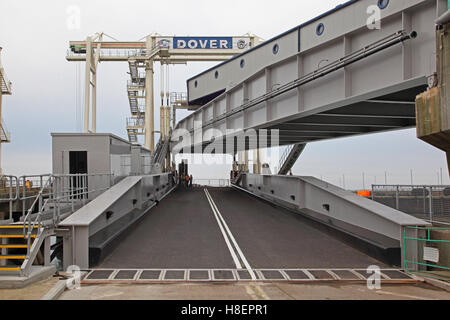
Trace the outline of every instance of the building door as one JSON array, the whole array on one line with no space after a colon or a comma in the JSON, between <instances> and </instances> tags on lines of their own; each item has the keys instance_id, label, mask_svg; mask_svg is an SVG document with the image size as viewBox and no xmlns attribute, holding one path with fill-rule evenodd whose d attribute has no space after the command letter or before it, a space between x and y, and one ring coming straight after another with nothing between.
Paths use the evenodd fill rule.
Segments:
<instances>
[{"instance_id":1,"label":"building door","mask_svg":"<svg viewBox=\"0 0 450 320\"><path fill-rule=\"evenodd\" d=\"M87 161L87 151L69 151L69 174L73 175L80 174L88 174ZM71 188L73 196L78 199L87 198L87 193L88 181L86 176L71 176Z\"/></svg>"},{"instance_id":2,"label":"building door","mask_svg":"<svg viewBox=\"0 0 450 320\"><path fill-rule=\"evenodd\" d=\"M72 174L87 174L87 151L70 151L69 154L69 173Z\"/></svg>"}]
</instances>

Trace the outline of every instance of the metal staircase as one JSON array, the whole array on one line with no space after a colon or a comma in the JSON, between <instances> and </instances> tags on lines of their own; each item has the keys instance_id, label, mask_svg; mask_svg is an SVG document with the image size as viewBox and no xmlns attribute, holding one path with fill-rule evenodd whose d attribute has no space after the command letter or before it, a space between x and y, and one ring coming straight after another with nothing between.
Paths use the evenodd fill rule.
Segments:
<instances>
[{"instance_id":1,"label":"metal staircase","mask_svg":"<svg viewBox=\"0 0 450 320\"><path fill-rule=\"evenodd\" d=\"M1 90L3 95L11 95L12 93L11 87L11 83L7 78L5 74L4 70L0 65L0 84Z\"/></svg>"},{"instance_id":2,"label":"metal staircase","mask_svg":"<svg viewBox=\"0 0 450 320\"><path fill-rule=\"evenodd\" d=\"M3 119L1 119L0 126L0 142L3 143L9 143L11 140L10 132L8 131L6 127Z\"/></svg>"},{"instance_id":3,"label":"metal staircase","mask_svg":"<svg viewBox=\"0 0 450 320\"><path fill-rule=\"evenodd\" d=\"M24 225L2 225L0 228L0 238L1 242L0 247L1 251L0 260L0 274L18 275L22 275L22 270L29 269L29 268L36 257L43 240L44 229L37 226L31 228L29 233L24 233ZM33 248L33 255L26 254L29 249Z\"/></svg>"},{"instance_id":4,"label":"metal staircase","mask_svg":"<svg viewBox=\"0 0 450 320\"><path fill-rule=\"evenodd\" d=\"M147 60L152 59L157 55L164 56L168 56L168 49L163 47L156 46L151 50L142 50L138 53L134 55L129 55L128 59L130 79L127 84L127 88L131 117L126 119L126 127L129 141L133 143L138 143L138 135L145 135L145 108L144 101L146 94L146 77L145 72L140 72L140 68L145 70Z\"/></svg>"},{"instance_id":5,"label":"metal staircase","mask_svg":"<svg viewBox=\"0 0 450 320\"><path fill-rule=\"evenodd\" d=\"M294 144L296 145L291 145L287 147L280 160L279 165L279 169L280 167L278 174L281 175L287 175L292 168L299 157L305 148L307 144Z\"/></svg>"},{"instance_id":6,"label":"metal staircase","mask_svg":"<svg viewBox=\"0 0 450 320\"><path fill-rule=\"evenodd\" d=\"M134 60L129 60L130 76L131 80L128 81L127 88L131 117L126 119L126 127L128 135L129 141L133 143L138 143L137 135L143 135L145 131L144 129L145 119L145 109L139 102L145 98L145 74L139 72L138 68L142 67L142 63Z\"/></svg>"},{"instance_id":7,"label":"metal staircase","mask_svg":"<svg viewBox=\"0 0 450 320\"><path fill-rule=\"evenodd\" d=\"M45 240L49 241L49 237L54 235L60 222L104 191L110 188L112 182L110 174L91 175L85 174L72 174L70 175L48 175L15 177L10 181L17 181L9 184L10 191L21 190L15 195L14 200L23 202L24 214L18 221L5 225L0 225L0 275L28 277L33 266L47 266L51 263L50 242L43 246ZM96 179L100 184L89 188L88 183L89 179ZM30 189L25 186L25 182L36 181L37 186ZM25 211L26 202L30 204Z\"/></svg>"},{"instance_id":8,"label":"metal staircase","mask_svg":"<svg viewBox=\"0 0 450 320\"><path fill-rule=\"evenodd\" d=\"M242 179L243 175L246 172L239 171L237 175L233 178L231 179L231 183L236 185L240 183Z\"/></svg>"},{"instance_id":9,"label":"metal staircase","mask_svg":"<svg viewBox=\"0 0 450 320\"><path fill-rule=\"evenodd\" d=\"M159 165L162 169L166 157L168 152L169 152L170 141L170 137L164 140L160 139L156 147L154 156L152 162L153 165Z\"/></svg>"},{"instance_id":10,"label":"metal staircase","mask_svg":"<svg viewBox=\"0 0 450 320\"><path fill-rule=\"evenodd\" d=\"M6 76L5 72L0 61L0 85L1 95L10 95L12 94L11 83ZM1 109L0 111L0 143L9 143L11 140L10 134L8 130L6 128L4 121L1 117ZM1 52L1 47L0 49L0 54Z\"/></svg>"}]
</instances>

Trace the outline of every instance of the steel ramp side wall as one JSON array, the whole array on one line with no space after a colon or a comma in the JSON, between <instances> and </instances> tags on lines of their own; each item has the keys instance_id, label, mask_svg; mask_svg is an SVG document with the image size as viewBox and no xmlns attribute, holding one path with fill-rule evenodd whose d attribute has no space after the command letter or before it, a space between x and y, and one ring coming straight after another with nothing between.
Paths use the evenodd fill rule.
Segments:
<instances>
[{"instance_id":1,"label":"steel ramp side wall","mask_svg":"<svg viewBox=\"0 0 450 320\"><path fill-rule=\"evenodd\" d=\"M173 189L173 181L170 174L160 174L162 175L138 176L131 176L127 177L121 181L80 209L59 224L60 227L69 229L71 233L71 237L64 238L64 246L65 254L63 263L65 267L72 264L76 264L81 268L89 268L89 238L111 226L133 211L136 216L136 210L143 214L169 192Z\"/></svg>"},{"instance_id":2,"label":"steel ramp side wall","mask_svg":"<svg viewBox=\"0 0 450 320\"><path fill-rule=\"evenodd\" d=\"M354 226L360 229L369 231L363 237L377 234L394 240L400 245L402 226L429 226L429 223L388 207L364 198L360 197L353 193L312 177L284 176L266 176L251 174L245 174L239 186L253 194L305 213L314 217L324 217L343 222L343 225ZM373 238L375 243L380 239Z\"/></svg>"},{"instance_id":3,"label":"steel ramp side wall","mask_svg":"<svg viewBox=\"0 0 450 320\"><path fill-rule=\"evenodd\" d=\"M438 12L442 11L442 0L408 2L400 1L390 1L390 6L403 7L387 17L383 18L381 30L370 30L365 26L353 31L343 30L341 34L316 45L303 50L281 61L271 61L267 67L246 72L245 79L186 118L178 123L177 129L189 130L191 145L201 140L202 130L217 129L222 135L228 130L265 129L276 127L291 134L291 138L280 131L281 145L300 143L375 132L399 129L415 126L414 98L417 94L427 89L427 77L435 72L436 66L433 58L435 50L435 20ZM391 47L316 80L286 92L279 96L244 109L242 105L271 92L275 92L277 88L303 76L315 70L378 41L400 30L417 31L417 38ZM309 128L301 132L283 127L292 121L302 125L304 119L316 126L316 130ZM330 129L325 130L325 125L347 129L348 133L329 133ZM344 112L344 115L323 115L318 113L331 113L336 111ZM220 68L231 68L234 61L229 64L223 64ZM330 29L340 29L336 20ZM255 55L254 59L258 60L257 49L250 53ZM382 103L367 101L383 99ZM339 10L332 15L340 15ZM199 132L194 136L194 128ZM208 83L214 83L213 77ZM227 71L230 75L235 73ZM223 79L227 79L224 73ZM368 1L357 1L363 3Z\"/></svg>"}]
</instances>

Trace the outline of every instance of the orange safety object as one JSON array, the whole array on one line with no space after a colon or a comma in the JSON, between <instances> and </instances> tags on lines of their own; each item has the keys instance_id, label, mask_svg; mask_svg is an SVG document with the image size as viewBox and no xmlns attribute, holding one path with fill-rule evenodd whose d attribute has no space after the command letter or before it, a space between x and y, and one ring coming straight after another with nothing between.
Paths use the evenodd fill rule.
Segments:
<instances>
[{"instance_id":1,"label":"orange safety object","mask_svg":"<svg viewBox=\"0 0 450 320\"><path fill-rule=\"evenodd\" d=\"M361 191L357 191L357 195L363 197L371 197L371 191L367 190L363 190Z\"/></svg>"}]
</instances>

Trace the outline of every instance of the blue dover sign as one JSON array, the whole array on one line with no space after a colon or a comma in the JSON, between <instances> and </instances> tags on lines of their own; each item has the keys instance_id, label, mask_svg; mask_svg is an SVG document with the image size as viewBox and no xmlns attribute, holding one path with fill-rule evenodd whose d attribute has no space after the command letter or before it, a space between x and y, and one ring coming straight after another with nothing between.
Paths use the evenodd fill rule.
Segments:
<instances>
[{"instance_id":1,"label":"blue dover sign","mask_svg":"<svg viewBox=\"0 0 450 320\"><path fill-rule=\"evenodd\" d=\"M233 42L232 37L173 37L173 48L176 49L233 49Z\"/></svg>"}]
</instances>

